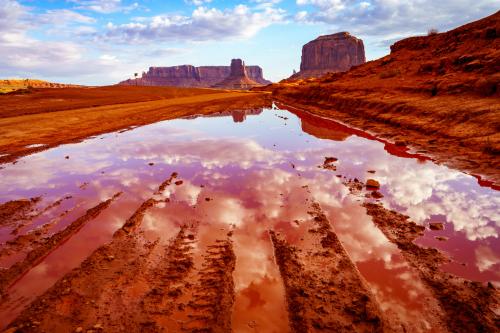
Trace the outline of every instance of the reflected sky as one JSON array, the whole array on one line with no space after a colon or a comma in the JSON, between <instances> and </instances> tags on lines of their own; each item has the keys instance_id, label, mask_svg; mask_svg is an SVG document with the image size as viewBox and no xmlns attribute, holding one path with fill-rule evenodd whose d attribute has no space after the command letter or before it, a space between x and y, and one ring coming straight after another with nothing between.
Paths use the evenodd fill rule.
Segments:
<instances>
[{"instance_id":1,"label":"reflected sky","mask_svg":"<svg viewBox=\"0 0 500 333\"><path fill-rule=\"evenodd\" d=\"M0 203L15 199L41 196L40 210L65 196L72 196L28 222L21 230L21 234L50 223L49 234L62 229L88 209L123 190L123 195L101 216L87 225L76 235L46 258L11 288L11 302L0 310L2 314L20 308L81 261L100 245L110 240L112 234L141 203L151 197L161 183L173 172L178 172L183 185L167 187L160 196L171 199L147 214L142 227L152 237L158 237L166 242L185 221L198 221L200 247L207 247L217 233L232 231L237 261L234 276L237 295L234 316L234 329L239 332L253 332L259 327L269 332L284 332L286 319L283 288L273 256L268 230L272 229L284 233L289 241L301 247L308 247L307 228L311 202L320 204L350 256L369 283L385 311L391 312L403 322L426 321L424 304L420 301L428 294L416 274L401 257L398 250L374 225L359 201L341 182L346 178L375 179L380 182L384 206L410 216L416 223L444 222L445 230L427 232L418 242L423 245L437 247L449 253L457 261L443 268L456 274L478 281L500 282L500 243L497 238L500 227L500 197L496 191L479 185L474 177L420 159L390 154L387 144L366 138L332 121L276 109L247 111L239 111L204 117L166 121L117 133L111 133L77 143L62 146L22 158L15 164L8 164L0 172ZM336 171L320 168L326 156L338 158ZM1 241L13 239L12 228L0 228ZM0 264L7 267L20 257L13 256L0 259ZM446 236L448 241L438 241L435 236Z\"/></svg>"}]
</instances>

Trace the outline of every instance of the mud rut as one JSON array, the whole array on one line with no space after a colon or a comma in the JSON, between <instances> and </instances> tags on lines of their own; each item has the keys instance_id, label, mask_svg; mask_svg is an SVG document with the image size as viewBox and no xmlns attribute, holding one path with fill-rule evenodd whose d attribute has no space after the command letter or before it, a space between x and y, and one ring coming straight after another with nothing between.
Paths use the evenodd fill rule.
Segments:
<instances>
[{"instance_id":1,"label":"mud rut","mask_svg":"<svg viewBox=\"0 0 500 333\"><path fill-rule=\"evenodd\" d=\"M160 194L169 186L173 186L178 173L174 173L161 184L151 198L145 200L114 234L111 241L97 249L77 268L68 273L29 305L9 326L9 332L232 332L232 316L235 294L233 275L237 258L233 249L232 235L238 230L221 233L209 244L202 245L198 240L199 221L185 221L170 239L157 238L152 240L140 226L149 210L163 203L168 210L169 199ZM278 232L269 230L277 266L284 286L290 331L299 333L308 332L407 332L415 329L383 312L375 296L340 241L320 206L311 200L309 220L300 222L308 226L308 241L299 246L290 242ZM416 272L433 297L428 303L433 319L431 332L495 332L499 326L498 312L499 300L498 291L491 285L485 286L452 276L439 270L439 264L448 260L436 250L421 248L413 243L422 228L398 213L392 212L375 203L364 203L365 207L376 225L390 241L397 245L405 259ZM0 257L24 247L28 248L25 259L0 272L0 286L3 293L18 278L82 227L110 206L120 193L90 209L63 229L50 235L48 231L61 217L56 215L45 225L28 234L18 236L1 248ZM22 229L38 212L32 208L37 199L20 203L7 217L15 230ZM353 195L363 196L363 185L356 181L346 183ZM50 210L50 205L41 211Z\"/></svg>"}]
</instances>

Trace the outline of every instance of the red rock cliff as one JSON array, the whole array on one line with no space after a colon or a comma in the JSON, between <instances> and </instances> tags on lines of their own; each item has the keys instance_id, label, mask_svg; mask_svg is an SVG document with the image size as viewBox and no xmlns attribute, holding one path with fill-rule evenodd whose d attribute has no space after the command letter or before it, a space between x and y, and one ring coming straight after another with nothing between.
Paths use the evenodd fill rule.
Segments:
<instances>
[{"instance_id":1,"label":"red rock cliff","mask_svg":"<svg viewBox=\"0 0 500 333\"><path fill-rule=\"evenodd\" d=\"M329 72L343 72L349 70L352 66L356 66L366 62L363 41L351 35L347 32L341 32L336 34L321 36L303 46L302 53L300 72L291 77L294 78L299 78L316 77L321 76Z\"/></svg>"}]
</instances>

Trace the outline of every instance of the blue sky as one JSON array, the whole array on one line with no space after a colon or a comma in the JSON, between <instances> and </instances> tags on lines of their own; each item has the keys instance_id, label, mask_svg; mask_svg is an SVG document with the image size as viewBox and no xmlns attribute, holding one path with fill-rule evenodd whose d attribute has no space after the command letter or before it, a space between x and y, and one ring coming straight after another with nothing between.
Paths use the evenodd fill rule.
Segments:
<instances>
[{"instance_id":1,"label":"blue sky","mask_svg":"<svg viewBox=\"0 0 500 333\"><path fill-rule=\"evenodd\" d=\"M0 78L28 77L60 82L95 85L112 84L132 76L134 72L146 71L149 66L169 66L185 64L199 65L228 65L231 58L242 58L248 65L261 65L266 78L277 81L291 75L292 71L299 68L302 45L320 35L344 31L348 31L364 40L367 59L376 59L389 53L389 46L397 40L408 36L425 34L431 27L444 31L491 14L500 9L500 0L413 0L252 0L248 1L216 0L0 0Z\"/></svg>"}]
</instances>

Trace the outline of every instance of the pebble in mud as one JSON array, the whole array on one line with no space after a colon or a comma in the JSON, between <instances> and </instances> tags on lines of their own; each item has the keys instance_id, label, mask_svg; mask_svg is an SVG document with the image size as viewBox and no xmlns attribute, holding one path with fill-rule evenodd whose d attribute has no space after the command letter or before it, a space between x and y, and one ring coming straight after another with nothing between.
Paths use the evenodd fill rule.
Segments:
<instances>
[{"instance_id":1,"label":"pebble in mud","mask_svg":"<svg viewBox=\"0 0 500 333\"><path fill-rule=\"evenodd\" d=\"M380 183L376 180L372 179L368 179L366 182L366 187L369 188L380 188Z\"/></svg>"},{"instance_id":2,"label":"pebble in mud","mask_svg":"<svg viewBox=\"0 0 500 333\"><path fill-rule=\"evenodd\" d=\"M181 180L177 181L174 183L177 187L178 186L183 184L183 181Z\"/></svg>"},{"instance_id":3,"label":"pebble in mud","mask_svg":"<svg viewBox=\"0 0 500 333\"><path fill-rule=\"evenodd\" d=\"M429 229L435 231L439 231L444 230L444 226L443 223L439 222L430 222L429 225Z\"/></svg>"}]
</instances>

